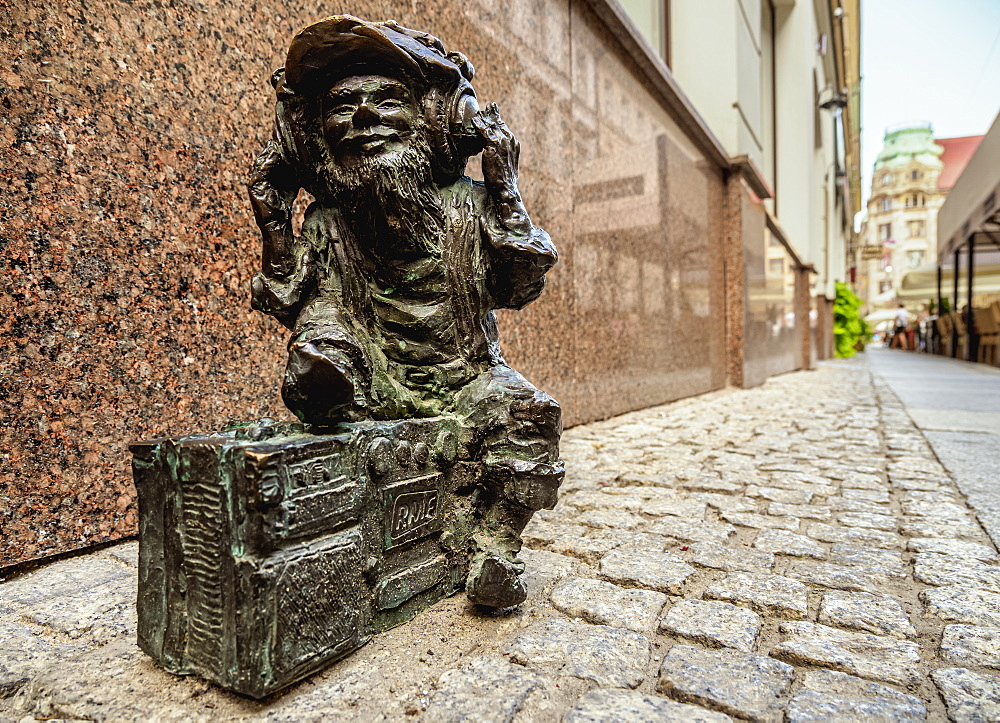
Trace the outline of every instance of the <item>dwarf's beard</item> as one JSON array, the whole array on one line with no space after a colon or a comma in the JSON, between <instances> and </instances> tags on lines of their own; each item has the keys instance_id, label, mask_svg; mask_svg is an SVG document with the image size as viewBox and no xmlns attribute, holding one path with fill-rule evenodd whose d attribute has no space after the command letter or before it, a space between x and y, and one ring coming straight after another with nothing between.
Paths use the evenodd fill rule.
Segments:
<instances>
[{"instance_id":1,"label":"dwarf's beard","mask_svg":"<svg viewBox=\"0 0 1000 723\"><path fill-rule=\"evenodd\" d=\"M331 160L319 169L319 179L330 198L341 211L352 232L361 244L377 251L391 246L398 251L425 254L439 252L445 225L444 209L440 193L433 182L430 161L431 151L426 141L418 135L406 150L386 152L364 158L357 165L343 166Z\"/></svg>"}]
</instances>

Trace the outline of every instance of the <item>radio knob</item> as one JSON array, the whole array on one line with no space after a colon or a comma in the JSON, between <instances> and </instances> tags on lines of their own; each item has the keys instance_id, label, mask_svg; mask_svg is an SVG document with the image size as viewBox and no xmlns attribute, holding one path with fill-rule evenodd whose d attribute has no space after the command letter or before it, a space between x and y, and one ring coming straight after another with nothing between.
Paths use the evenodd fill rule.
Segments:
<instances>
[{"instance_id":1,"label":"radio knob","mask_svg":"<svg viewBox=\"0 0 1000 723\"><path fill-rule=\"evenodd\" d=\"M430 454L429 449L427 444L423 442L418 442L413 446L412 459L415 466L423 466L428 460Z\"/></svg>"},{"instance_id":2,"label":"radio knob","mask_svg":"<svg viewBox=\"0 0 1000 723\"><path fill-rule=\"evenodd\" d=\"M392 457L392 444L387 438L379 437L372 441L369 446L368 453L368 464L373 473L383 475L391 469L393 460Z\"/></svg>"},{"instance_id":3,"label":"radio knob","mask_svg":"<svg viewBox=\"0 0 1000 723\"><path fill-rule=\"evenodd\" d=\"M410 463L412 455L412 449L411 444L407 441L403 440L398 443L396 454L396 459L401 467L407 467Z\"/></svg>"}]
</instances>

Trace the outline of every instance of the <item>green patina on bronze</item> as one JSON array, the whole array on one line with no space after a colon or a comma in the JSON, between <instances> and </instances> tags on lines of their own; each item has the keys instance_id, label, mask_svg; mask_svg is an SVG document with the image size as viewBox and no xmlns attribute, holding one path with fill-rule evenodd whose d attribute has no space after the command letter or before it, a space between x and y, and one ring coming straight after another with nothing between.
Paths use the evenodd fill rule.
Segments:
<instances>
[{"instance_id":1,"label":"green patina on bronze","mask_svg":"<svg viewBox=\"0 0 1000 723\"><path fill-rule=\"evenodd\" d=\"M517 187L518 144L493 104L480 111L471 83L474 68L461 53L449 53L435 37L396 25L337 15L310 26L294 37L285 67L275 72L275 134L254 163L248 185L263 243L262 266L253 283L252 304L291 330L282 397L301 423L255 422L213 434L132 445L140 506L139 641L143 649L170 671L203 676L237 692L261 698L361 646L374 634L401 623L441 598L463 590L473 603L501 610L524 601L519 535L535 510L554 506L563 471L557 456L561 422L559 405L508 366L501 357L494 308L521 308L538 297L557 255L549 237L528 218ZM293 233L292 208L302 189L312 196L299 234ZM482 152L483 184L462 175L469 157Z\"/></svg>"}]
</instances>

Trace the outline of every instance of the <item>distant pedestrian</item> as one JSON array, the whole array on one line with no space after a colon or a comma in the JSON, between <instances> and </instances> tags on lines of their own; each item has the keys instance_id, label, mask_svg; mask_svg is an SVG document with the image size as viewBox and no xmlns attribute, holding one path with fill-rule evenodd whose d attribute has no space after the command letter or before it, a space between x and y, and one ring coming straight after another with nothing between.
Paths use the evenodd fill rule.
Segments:
<instances>
[{"instance_id":1,"label":"distant pedestrian","mask_svg":"<svg viewBox=\"0 0 1000 723\"><path fill-rule=\"evenodd\" d=\"M894 332L890 348L899 348L904 350L908 349L907 334L906 334L909 324L909 314L901 302L895 316L894 325Z\"/></svg>"}]
</instances>

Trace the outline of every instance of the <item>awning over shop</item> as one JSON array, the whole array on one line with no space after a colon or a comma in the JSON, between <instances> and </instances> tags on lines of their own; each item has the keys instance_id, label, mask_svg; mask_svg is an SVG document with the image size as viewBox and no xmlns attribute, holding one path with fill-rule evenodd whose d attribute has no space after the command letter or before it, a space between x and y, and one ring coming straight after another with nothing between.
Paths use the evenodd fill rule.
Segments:
<instances>
[{"instance_id":1,"label":"awning over shop","mask_svg":"<svg viewBox=\"0 0 1000 723\"><path fill-rule=\"evenodd\" d=\"M907 301L936 299L938 293L937 280L937 268L933 266L925 266L906 273L902 278L900 285L896 292L896 299L903 302ZM974 294L993 293L1000 292L1000 264L976 265L973 289ZM954 284L954 268L943 268L941 278L943 296L950 298ZM959 274L961 290L965 292L966 270L962 269Z\"/></svg>"},{"instance_id":2,"label":"awning over shop","mask_svg":"<svg viewBox=\"0 0 1000 723\"><path fill-rule=\"evenodd\" d=\"M967 308L965 323L967 328L972 328L974 321L972 304L976 295L1000 290L998 282L997 265L982 257L1000 249L1000 113L980 143L940 209L937 220L938 242L937 266L941 274L940 284L935 271L933 298L949 296L952 309ZM976 361L977 344L967 343L965 350L968 361ZM952 357L957 355L959 326L955 325L952 334ZM951 267L950 283L943 278L946 265ZM913 293L912 289L900 289L901 298ZM959 282L964 275L964 290Z\"/></svg>"},{"instance_id":3,"label":"awning over shop","mask_svg":"<svg viewBox=\"0 0 1000 723\"><path fill-rule=\"evenodd\" d=\"M894 320L898 312L896 309L881 309L868 314L864 317L864 321L871 325L876 325L882 322L890 321Z\"/></svg>"},{"instance_id":4,"label":"awning over shop","mask_svg":"<svg viewBox=\"0 0 1000 723\"><path fill-rule=\"evenodd\" d=\"M948 195L938 214L938 264L942 266L952 263L956 253L967 253L970 246L975 248L975 252L1000 249L1000 113L992 125Z\"/></svg>"}]
</instances>

